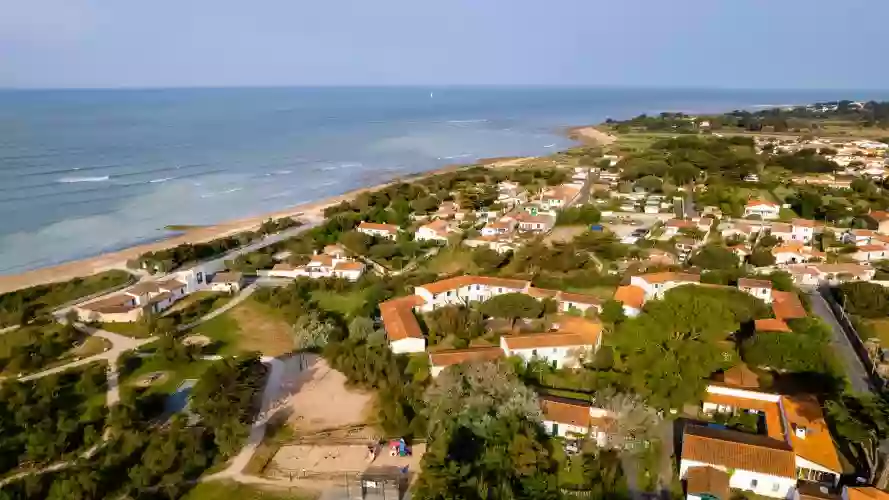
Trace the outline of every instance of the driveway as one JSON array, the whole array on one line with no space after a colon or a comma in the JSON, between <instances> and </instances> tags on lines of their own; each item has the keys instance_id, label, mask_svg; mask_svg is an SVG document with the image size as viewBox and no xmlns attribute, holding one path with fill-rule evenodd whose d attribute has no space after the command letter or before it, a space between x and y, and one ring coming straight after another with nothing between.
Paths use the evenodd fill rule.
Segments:
<instances>
[{"instance_id":1,"label":"driveway","mask_svg":"<svg viewBox=\"0 0 889 500\"><path fill-rule=\"evenodd\" d=\"M867 372L846 334L826 301L816 289L809 292L813 312L829 325L832 334L831 343L833 348L843 365L846 375L854 391L863 393L873 392Z\"/></svg>"}]
</instances>

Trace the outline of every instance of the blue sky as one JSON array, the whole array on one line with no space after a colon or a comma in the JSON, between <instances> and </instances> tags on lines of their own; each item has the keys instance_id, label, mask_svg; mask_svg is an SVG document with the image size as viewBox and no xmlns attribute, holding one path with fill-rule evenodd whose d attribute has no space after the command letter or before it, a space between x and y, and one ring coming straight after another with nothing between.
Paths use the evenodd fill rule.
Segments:
<instances>
[{"instance_id":1,"label":"blue sky","mask_svg":"<svg viewBox=\"0 0 889 500\"><path fill-rule=\"evenodd\" d=\"M887 0L568 0L55 0L0 0L0 87L131 87L305 85L519 84L681 87L864 89L889 88L889 66L885 62L889 41L883 32L889 13Z\"/></svg>"}]
</instances>

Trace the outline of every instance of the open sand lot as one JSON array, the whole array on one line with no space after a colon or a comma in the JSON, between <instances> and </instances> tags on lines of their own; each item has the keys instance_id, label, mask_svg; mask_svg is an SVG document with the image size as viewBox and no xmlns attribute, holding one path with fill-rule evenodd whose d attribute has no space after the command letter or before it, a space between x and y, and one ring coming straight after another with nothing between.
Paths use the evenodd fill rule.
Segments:
<instances>
[{"instance_id":1,"label":"open sand lot","mask_svg":"<svg viewBox=\"0 0 889 500\"><path fill-rule=\"evenodd\" d=\"M324 359L319 356L307 353L294 355L289 364L297 363L293 370L287 369L288 374L293 372L293 376L289 376L283 381L285 390L293 395L289 399L291 414L289 422L299 435L305 435L320 431L327 431L364 424L374 395L346 387L346 376L331 368ZM299 364L304 367L298 372Z\"/></svg>"},{"instance_id":2,"label":"open sand lot","mask_svg":"<svg viewBox=\"0 0 889 500\"><path fill-rule=\"evenodd\" d=\"M421 457L425 451L425 445L421 444L414 448L412 455L404 457L398 456L390 456L388 448L384 442L373 461L369 460L368 445L355 444L307 445L298 444L282 446L273 458L269 472L275 476L295 477L334 474L349 472L360 472L370 467L397 467L402 470L406 466L409 472L415 472L419 470Z\"/></svg>"}]
</instances>

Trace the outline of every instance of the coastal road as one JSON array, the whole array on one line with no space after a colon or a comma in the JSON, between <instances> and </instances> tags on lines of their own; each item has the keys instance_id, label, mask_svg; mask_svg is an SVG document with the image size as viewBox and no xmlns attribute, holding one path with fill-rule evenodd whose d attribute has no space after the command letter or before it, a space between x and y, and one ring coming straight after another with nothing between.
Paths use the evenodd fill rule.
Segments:
<instances>
[{"instance_id":1,"label":"coastal road","mask_svg":"<svg viewBox=\"0 0 889 500\"><path fill-rule=\"evenodd\" d=\"M853 389L857 392L865 393L873 391L867 372L863 364L827 302L815 288L808 292L811 301L812 311L816 314L830 327L832 336L831 343L844 367L846 375Z\"/></svg>"}]
</instances>

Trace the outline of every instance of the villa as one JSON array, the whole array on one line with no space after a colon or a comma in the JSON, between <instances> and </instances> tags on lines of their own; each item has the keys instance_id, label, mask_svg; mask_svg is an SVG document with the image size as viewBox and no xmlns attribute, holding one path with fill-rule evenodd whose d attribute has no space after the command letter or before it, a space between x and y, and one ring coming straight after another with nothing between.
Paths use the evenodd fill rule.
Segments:
<instances>
[{"instance_id":1,"label":"villa","mask_svg":"<svg viewBox=\"0 0 889 500\"><path fill-rule=\"evenodd\" d=\"M780 207L777 203L761 200L751 200L746 204L744 212L744 218L748 217L757 216L764 220L772 220L779 219Z\"/></svg>"},{"instance_id":2,"label":"villa","mask_svg":"<svg viewBox=\"0 0 889 500\"><path fill-rule=\"evenodd\" d=\"M553 323L553 330L542 333L516 334L500 336L500 347L506 356L519 356L527 362L534 360L541 360L555 368L574 368L580 366L585 358L595 353L601 344L601 337L602 325L598 322L574 316L564 315L556 319Z\"/></svg>"},{"instance_id":3,"label":"villa","mask_svg":"<svg viewBox=\"0 0 889 500\"><path fill-rule=\"evenodd\" d=\"M445 219L437 219L418 228L415 234L415 240L422 241L429 241L448 242L448 235L453 231L450 225Z\"/></svg>"},{"instance_id":4,"label":"villa","mask_svg":"<svg viewBox=\"0 0 889 500\"><path fill-rule=\"evenodd\" d=\"M394 240L397 236L399 230L398 226L390 224L382 224L367 222L361 222L356 229L358 231L371 236L385 238Z\"/></svg>"},{"instance_id":5,"label":"villa","mask_svg":"<svg viewBox=\"0 0 889 500\"><path fill-rule=\"evenodd\" d=\"M96 321L103 322L137 322L145 313L158 314L167 309L187 294L187 284L174 278L158 282L141 282L120 293L73 308L81 321L90 322Z\"/></svg>"},{"instance_id":6,"label":"villa","mask_svg":"<svg viewBox=\"0 0 889 500\"><path fill-rule=\"evenodd\" d=\"M593 407L587 402L571 399L552 396L540 396L539 400L543 416L543 425L547 433L551 435L568 439L584 437L593 441L598 447L603 448L608 446L608 432L614 421L604 409Z\"/></svg>"}]
</instances>

